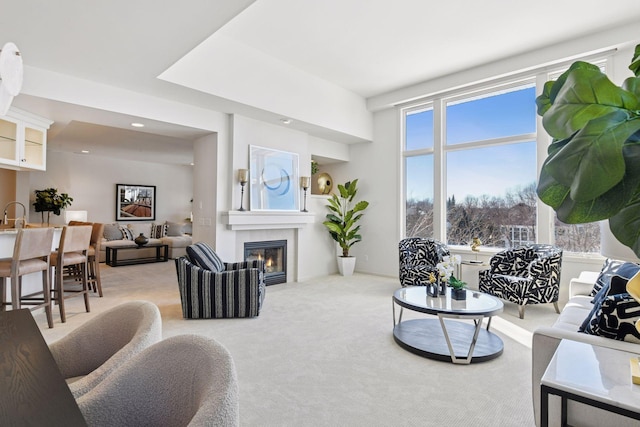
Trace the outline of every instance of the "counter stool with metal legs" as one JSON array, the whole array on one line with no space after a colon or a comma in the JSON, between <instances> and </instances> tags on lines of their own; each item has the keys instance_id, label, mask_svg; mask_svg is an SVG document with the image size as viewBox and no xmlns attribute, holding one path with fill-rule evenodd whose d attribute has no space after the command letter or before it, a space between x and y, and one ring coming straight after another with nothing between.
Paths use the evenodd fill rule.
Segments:
<instances>
[{"instance_id":1,"label":"counter stool with metal legs","mask_svg":"<svg viewBox=\"0 0 640 427\"><path fill-rule=\"evenodd\" d=\"M28 229L18 229L12 259L6 259L0 260L0 310L5 310L5 306L9 305L6 301L6 278L11 278L11 303L12 309L20 309L24 305L32 306L31 310L44 307L49 328L53 328L53 324L50 294L50 274L49 269L50 257L54 234L54 228L32 228ZM22 276L39 271L42 277L42 291L33 292L27 295L22 296Z\"/></svg>"}]
</instances>

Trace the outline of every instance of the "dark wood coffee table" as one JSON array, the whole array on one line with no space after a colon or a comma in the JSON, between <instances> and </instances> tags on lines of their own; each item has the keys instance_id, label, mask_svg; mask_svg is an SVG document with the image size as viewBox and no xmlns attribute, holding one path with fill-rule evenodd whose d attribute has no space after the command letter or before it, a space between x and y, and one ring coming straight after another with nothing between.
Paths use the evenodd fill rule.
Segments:
<instances>
[{"instance_id":1,"label":"dark wood coffee table","mask_svg":"<svg viewBox=\"0 0 640 427\"><path fill-rule=\"evenodd\" d=\"M150 243L140 246L135 245L129 246L124 246L106 247L106 264L112 267L116 267L126 265L160 262L168 262L168 245L159 243ZM123 260L118 260L118 252L123 251L141 250L148 248L155 248L155 257L145 257Z\"/></svg>"},{"instance_id":2,"label":"dark wood coffee table","mask_svg":"<svg viewBox=\"0 0 640 427\"><path fill-rule=\"evenodd\" d=\"M466 300L455 300L451 298L451 288L447 287L446 294L434 298L427 294L426 287L420 286L411 286L396 290L392 300L394 328L393 332L395 341L406 350L424 357L451 362L457 364L466 364L485 361L498 357L503 351L503 342L498 336L489 331L491 317L503 311L503 304L498 298L481 292L466 290ZM437 318L417 319L402 321L403 308L418 312L437 316ZM401 307L399 319L396 323L395 304ZM445 319L458 319L473 320L473 323L454 320L445 321ZM482 329L483 318L488 318L486 329Z\"/></svg>"}]
</instances>

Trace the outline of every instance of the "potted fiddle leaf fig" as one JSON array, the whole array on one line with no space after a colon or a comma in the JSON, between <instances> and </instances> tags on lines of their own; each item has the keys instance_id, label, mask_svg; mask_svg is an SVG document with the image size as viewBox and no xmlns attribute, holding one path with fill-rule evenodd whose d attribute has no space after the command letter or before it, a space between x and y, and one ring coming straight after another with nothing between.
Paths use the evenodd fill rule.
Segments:
<instances>
[{"instance_id":1,"label":"potted fiddle leaf fig","mask_svg":"<svg viewBox=\"0 0 640 427\"><path fill-rule=\"evenodd\" d=\"M42 190L35 190L35 201L33 205L36 212L41 212L42 222L45 223L45 211L46 213L46 224L49 224L50 219L50 215L52 212L56 215L60 216L61 210L70 206L73 199L66 193L58 193L58 190L53 188L49 188Z\"/></svg>"},{"instance_id":2,"label":"potted fiddle leaf fig","mask_svg":"<svg viewBox=\"0 0 640 427\"><path fill-rule=\"evenodd\" d=\"M369 202L365 201L354 202L356 196L358 179L354 180L338 185L339 196L334 193L328 201L327 207L330 211L323 223L328 230L331 236L338 244L342 250L342 256L338 257L339 270L342 275L351 275L355 267L355 257L349 256L349 249L356 243L363 239L359 233L360 225L355 225L363 215L362 211L368 207Z\"/></svg>"},{"instance_id":3,"label":"potted fiddle leaf fig","mask_svg":"<svg viewBox=\"0 0 640 427\"><path fill-rule=\"evenodd\" d=\"M538 114L543 118L543 126L553 139L548 149L548 156L543 165L538 184L537 193L540 199L556 211L558 219L565 223L574 224L608 220L611 232L623 245L630 247L640 258L640 44L635 49L630 69L635 75L626 79L621 86L617 86L595 65L580 61L576 62L556 80L547 82L542 93L536 100Z\"/></svg>"}]
</instances>

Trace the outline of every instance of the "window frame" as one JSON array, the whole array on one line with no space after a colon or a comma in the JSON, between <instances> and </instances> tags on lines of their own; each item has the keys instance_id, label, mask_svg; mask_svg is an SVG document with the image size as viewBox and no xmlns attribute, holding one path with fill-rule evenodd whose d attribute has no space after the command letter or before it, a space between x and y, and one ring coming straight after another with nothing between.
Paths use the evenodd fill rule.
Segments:
<instances>
[{"instance_id":1,"label":"window frame","mask_svg":"<svg viewBox=\"0 0 640 427\"><path fill-rule=\"evenodd\" d=\"M406 237L407 176L405 168L407 157L429 154L433 155L434 172L433 229L433 237L441 241L446 241L446 153L450 152L532 141L536 141L536 178L538 177L547 154L547 148L551 142L551 138L542 127L542 118L536 114L536 127L534 132L497 138L446 145L446 103L468 100L490 94L498 94L526 84L534 85L537 97L542 92L544 84L549 80L555 79L576 60L571 60L508 77L498 78L482 83L440 92L397 106L397 115L400 125L399 139L400 161L399 169L400 173L400 232L401 239ZM433 108L433 147L406 151L406 114ZM537 243L555 244L555 211L537 198L536 209L536 217ZM595 64L606 70L610 63L610 56L603 55L581 59ZM586 258L601 257L599 253L586 253L572 252L571 254ZM468 247L456 245L449 245L455 250ZM502 248L492 248L498 251Z\"/></svg>"}]
</instances>

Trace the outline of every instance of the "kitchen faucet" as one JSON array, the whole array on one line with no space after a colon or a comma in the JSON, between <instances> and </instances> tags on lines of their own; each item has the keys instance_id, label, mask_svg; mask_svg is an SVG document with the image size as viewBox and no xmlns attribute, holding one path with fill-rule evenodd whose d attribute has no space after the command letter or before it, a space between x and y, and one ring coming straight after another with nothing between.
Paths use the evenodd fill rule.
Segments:
<instances>
[{"instance_id":1,"label":"kitchen faucet","mask_svg":"<svg viewBox=\"0 0 640 427\"><path fill-rule=\"evenodd\" d=\"M19 229L18 225L18 220L21 220L21 224L23 228L26 224L26 208L24 204L20 202L16 201L12 201L5 205L4 210L3 224L8 225L9 220L7 216L8 207L14 204L20 205L21 206L23 210L23 214L21 218L13 218L14 222L14 227Z\"/></svg>"}]
</instances>

